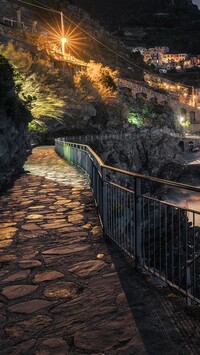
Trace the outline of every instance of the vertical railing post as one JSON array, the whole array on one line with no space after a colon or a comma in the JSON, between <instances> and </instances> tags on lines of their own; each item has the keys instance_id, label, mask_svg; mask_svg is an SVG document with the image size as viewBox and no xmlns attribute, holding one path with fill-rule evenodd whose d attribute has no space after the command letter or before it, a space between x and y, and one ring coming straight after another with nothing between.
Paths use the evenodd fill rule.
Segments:
<instances>
[{"instance_id":1,"label":"vertical railing post","mask_svg":"<svg viewBox=\"0 0 200 355\"><path fill-rule=\"evenodd\" d=\"M96 173L94 161L93 159L92 172L92 188L94 192L95 197L96 199Z\"/></svg>"},{"instance_id":2,"label":"vertical railing post","mask_svg":"<svg viewBox=\"0 0 200 355\"><path fill-rule=\"evenodd\" d=\"M102 167L102 187L103 185L102 192L102 211L103 227L103 231L104 235L107 235L107 191L106 174L106 168Z\"/></svg>"},{"instance_id":3,"label":"vertical railing post","mask_svg":"<svg viewBox=\"0 0 200 355\"><path fill-rule=\"evenodd\" d=\"M192 301L190 297L188 297L188 294L192 294L192 262L187 261L189 262L187 262L186 273L186 278L187 282L186 287L186 302L188 305L192 305Z\"/></svg>"},{"instance_id":4,"label":"vertical railing post","mask_svg":"<svg viewBox=\"0 0 200 355\"><path fill-rule=\"evenodd\" d=\"M141 212L142 208L141 203L141 179L136 177L135 180L135 264L137 268L141 263L141 252L142 248L141 231Z\"/></svg>"}]
</instances>

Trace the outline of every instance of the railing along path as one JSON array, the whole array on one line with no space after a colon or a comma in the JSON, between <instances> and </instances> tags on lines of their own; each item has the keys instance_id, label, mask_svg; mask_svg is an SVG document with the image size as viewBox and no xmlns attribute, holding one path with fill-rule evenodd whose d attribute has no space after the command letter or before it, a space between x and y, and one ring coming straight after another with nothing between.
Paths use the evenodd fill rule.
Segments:
<instances>
[{"instance_id":1,"label":"railing along path","mask_svg":"<svg viewBox=\"0 0 200 355\"><path fill-rule=\"evenodd\" d=\"M72 136L68 136L61 139L64 141L69 142L73 142L78 143L78 142L86 144L91 144L94 142L98 141L102 143L103 142L114 139L119 141L129 139L133 139L135 136L136 132L122 132L118 133L108 133L100 134L86 135ZM200 135L198 134L194 135L182 133L177 133L173 132L166 128L160 129L161 128L157 129L155 129L151 132L152 136L162 133L167 135L169 138L171 137L178 140L178 142L183 141L184 143L184 149L185 151L190 150L190 143L192 142L194 148L197 147L199 148L200 144Z\"/></svg>"},{"instance_id":2,"label":"railing along path","mask_svg":"<svg viewBox=\"0 0 200 355\"><path fill-rule=\"evenodd\" d=\"M55 140L56 151L59 155L83 168L89 175L94 195L105 234L110 238L131 257L135 259L136 265L142 267L182 293L188 303L200 303L200 212L164 201L155 195L161 196L164 191L175 193L182 193L183 197L188 193L200 193L200 188L125 171L120 169L105 165L98 155L87 145L78 143L66 142L64 138Z\"/></svg>"}]
</instances>

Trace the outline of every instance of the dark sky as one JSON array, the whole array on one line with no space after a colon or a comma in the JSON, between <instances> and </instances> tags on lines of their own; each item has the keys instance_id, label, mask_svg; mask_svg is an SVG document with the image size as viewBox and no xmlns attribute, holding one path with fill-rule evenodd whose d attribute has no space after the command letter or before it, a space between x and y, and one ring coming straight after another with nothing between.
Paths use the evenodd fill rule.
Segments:
<instances>
[{"instance_id":1,"label":"dark sky","mask_svg":"<svg viewBox=\"0 0 200 355\"><path fill-rule=\"evenodd\" d=\"M193 0L193 3L199 6L200 9L200 0Z\"/></svg>"}]
</instances>

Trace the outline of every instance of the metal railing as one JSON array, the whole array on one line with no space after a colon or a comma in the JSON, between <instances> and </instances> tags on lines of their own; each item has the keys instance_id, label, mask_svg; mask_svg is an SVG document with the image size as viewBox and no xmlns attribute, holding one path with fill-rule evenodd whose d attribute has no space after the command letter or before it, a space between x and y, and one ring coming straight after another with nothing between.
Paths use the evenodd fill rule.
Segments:
<instances>
[{"instance_id":1,"label":"metal railing","mask_svg":"<svg viewBox=\"0 0 200 355\"><path fill-rule=\"evenodd\" d=\"M158 277L166 283L180 291L185 297L188 303L194 302L200 304L200 212L187 208L182 207L178 204L163 201L161 196L167 192L176 197L177 191L179 192L179 197L188 194L200 194L200 188L151 177L141 175L105 165L98 155L88 145L67 142L62 139L56 139L55 146L57 153L67 160L81 167L88 173L105 234L110 238L131 257L135 259L136 265L144 268Z\"/></svg>"},{"instance_id":2,"label":"metal railing","mask_svg":"<svg viewBox=\"0 0 200 355\"><path fill-rule=\"evenodd\" d=\"M86 135L72 136L68 136L61 138L60 139L67 142L74 142L84 144L92 144L98 141L102 143L103 143L110 140L115 140L120 141L130 139L128 140L134 139L136 132L120 132L116 133L108 133L100 134ZM200 144L200 135L198 134L194 135L188 134L182 134L171 131L165 127L166 128L159 128L152 130L152 138L156 134L161 133L178 140L183 141L185 151L191 150L191 146L190 144L192 141L193 147L194 148L199 148ZM177 144L178 146L178 141Z\"/></svg>"},{"instance_id":3,"label":"metal railing","mask_svg":"<svg viewBox=\"0 0 200 355\"><path fill-rule=\"evenodd\" d=\"M67 142L74 142L85 143L89 144L94 142L98 140L99 141L101 142L114 139L117 140L121 140L131 138L133 137L133 133L129 133L119 132L121 133L116 133L98 134L86 135L72 136L68 136L60 139Z\"/></svg>"},{"instance_id":4,"label":"metal railing","mask_svg":"<svg viewBox=\"0 0 200 355\"><path fill-rule=\"evenodd\" d=\"M61 138L60 139L67 142L83 143L87 143L89 144L94 142L98 140L99 141L101 142L114 139L117 140L122 140L130 138L134 138L135 132L124 132L119 132L110 133L98 134L82 135L76 136L68 136ZM179 133L180 134L171 131L165 127L166 128L160 128L152 130L152 134L161 133L166 134L171 137L183 139L185 137L184 135ZM196 138L196 136L192 136L192 138Z\"/></svg>"}]
</instances>

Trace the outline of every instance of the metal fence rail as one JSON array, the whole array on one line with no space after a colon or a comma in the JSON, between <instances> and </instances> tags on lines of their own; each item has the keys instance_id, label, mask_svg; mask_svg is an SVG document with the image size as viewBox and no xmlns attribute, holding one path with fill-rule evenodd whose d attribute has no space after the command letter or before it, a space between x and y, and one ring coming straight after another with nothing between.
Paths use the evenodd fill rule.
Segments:
<instances>
[{"instance_id":1,"label":"metal fence rail","mask_svg":"<svg viewBox=\"0 0 200 355\"><path fill-rule=\"evenodd\" d=\"M116 132L112 133L96 134L73 136L67 136L62 138L58 138L60 139L67 142L73 142L77 143L88 144L98 141L102 142L105 141L112 139L118 140L122 140L130 138L130 139L134 137L135 133L135 132ZM184 138L184 134L176 133L169 131L171 130L165 127L166 128L158 129L156 130L162 133L168 135L171 137L182 139ZM191 136L191 138L195 139L197 137L195 136ZM153 134L157 134L155 128Z\"/></svg>"},{"instance_id":2,"label":"metal fence rail","mask_svg":"<svg viewBox=\"0 0 200 355\"><path fill-rule=\"evenodd\" d=\"M146 176L118 169L104 164L95 152L88 146L83 144L66 142L64 139L56 139L55 144L57 153L69 161L80 166L87 172L89 176L105 234L108 236L130 256L135 259L137 265L141 266L178 290L184 295L188 303L192 301L200 304L200 212L184 208L176 204L170 203L154 197L157 189L165 190L168 189L172 192L180 191L185 197L185 193L200 193L200 188Z\"/></svg>"}]
</instances>

